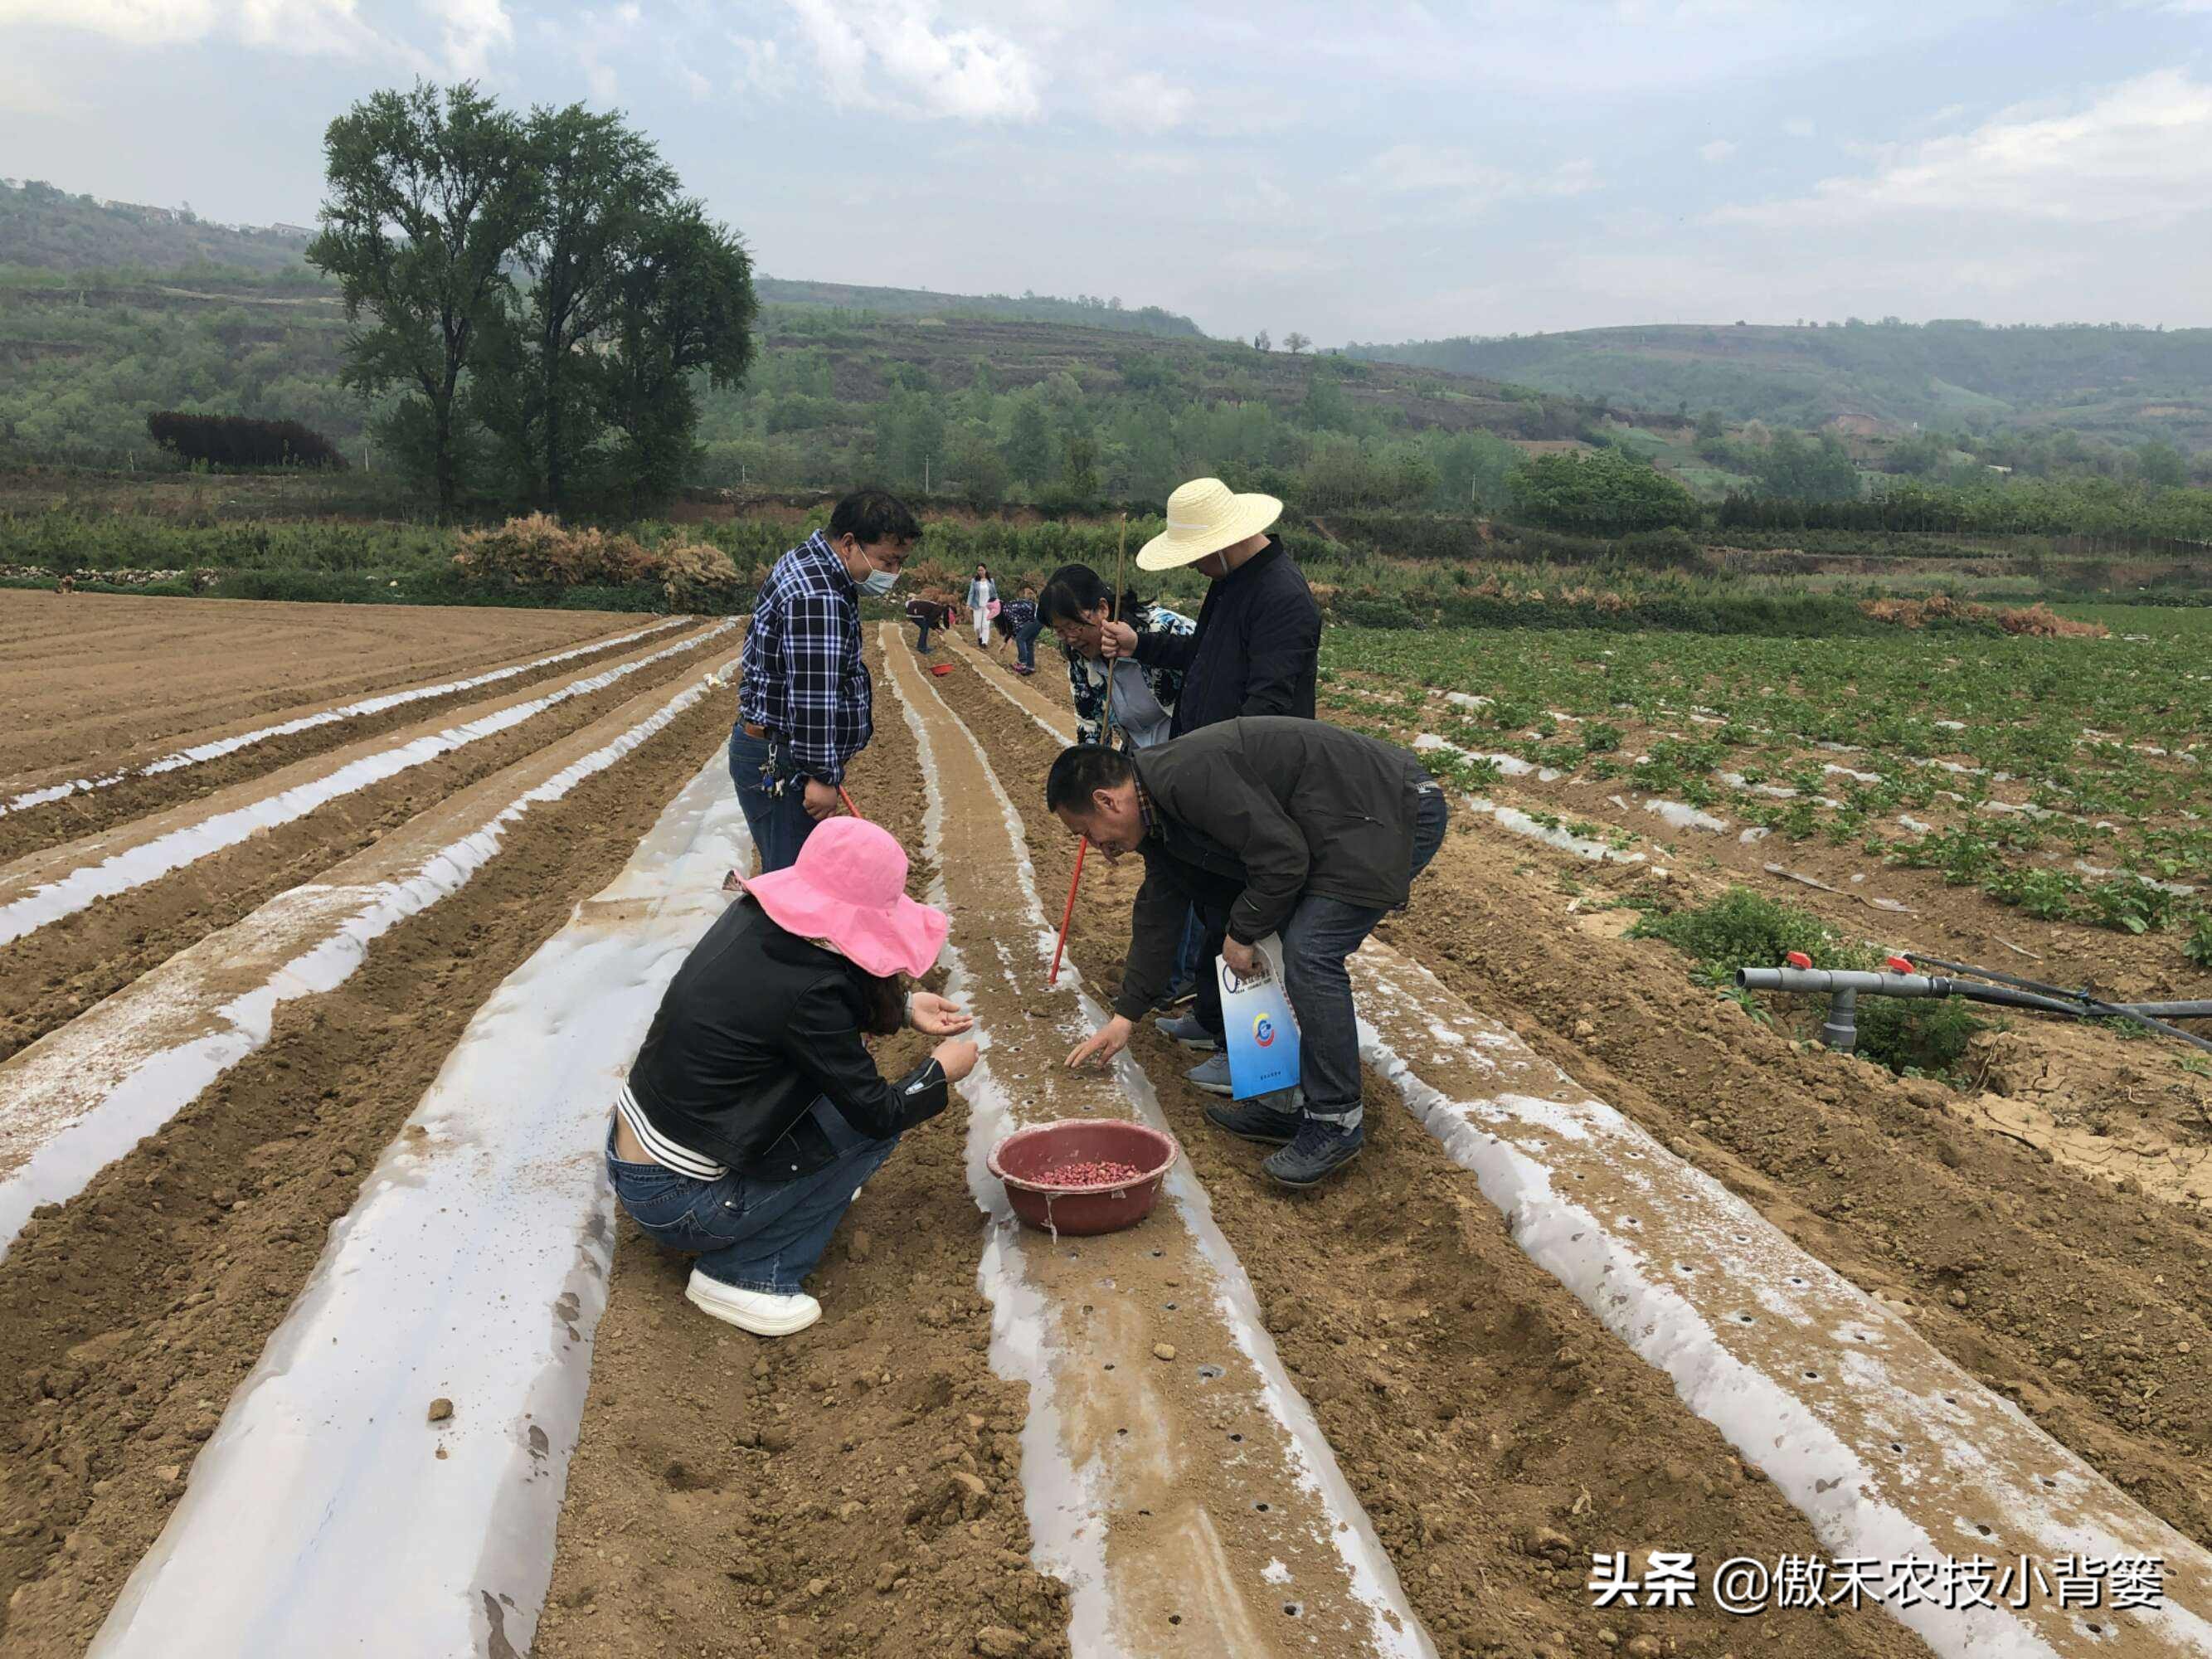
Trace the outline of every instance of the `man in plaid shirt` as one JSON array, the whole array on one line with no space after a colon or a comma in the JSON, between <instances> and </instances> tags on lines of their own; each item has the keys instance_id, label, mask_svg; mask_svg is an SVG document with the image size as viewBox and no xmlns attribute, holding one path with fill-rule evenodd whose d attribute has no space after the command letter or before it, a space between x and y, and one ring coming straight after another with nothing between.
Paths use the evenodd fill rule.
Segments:
<instances>
[{"instance_id":1,"label":"man in plaid shirt","mask_svg":"<svg viewBox=\"0 0 2212 1659\"><path fill-rule=\"evenodd\" d=\"M817 532L778 560L758 593L744 650L738 719L729 750L731 772L764 873L790 866L815 823L836 812L844 768L872 736L872 683L862 658L858 599L862 591L887 596L922 529L909 507L880 489L863 489L837 502L826 531Z\"/></svg>"}]
</instances>

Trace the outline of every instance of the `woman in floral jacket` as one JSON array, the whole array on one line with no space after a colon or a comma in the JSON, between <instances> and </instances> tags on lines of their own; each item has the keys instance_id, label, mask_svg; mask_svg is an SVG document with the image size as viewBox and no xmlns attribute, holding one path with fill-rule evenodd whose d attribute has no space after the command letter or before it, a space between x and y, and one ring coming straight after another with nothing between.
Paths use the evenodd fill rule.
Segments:
<instances>
[{"instance_id":1,"label":"woman in floral jacket","mask_svg":"<svg viewBox=\"0 0 2212 1659\"><path fill-rule=\"evenodd\" d=\"M1108 677L1100 656L1100 624L1115 617L1112 592L1096 571L1085 565L1069 565L1054 572L1040 597L1041 613L1060 641L1066 653L1079 743L1104 742ZM1183 678L1181 671L1146 667L1126 657L1115 662L1112 721L1135 748L1145 748L1165 740ZM1195 632L1195 623L1187 617L1126 593L1118 618L1139 630L1186 635Z\"/></svg>"}]
</instances>

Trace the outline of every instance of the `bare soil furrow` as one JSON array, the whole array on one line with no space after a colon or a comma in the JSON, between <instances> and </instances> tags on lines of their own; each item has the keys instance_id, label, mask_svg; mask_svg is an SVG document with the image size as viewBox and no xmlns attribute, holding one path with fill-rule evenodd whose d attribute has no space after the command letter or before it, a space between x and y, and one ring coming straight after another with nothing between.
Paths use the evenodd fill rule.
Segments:
<instances>
[{"instance_id":1,"label":"bare soil furrow","mask_svg":"<svg viewBox=\"0 0 2212 1659\"><path fill-rule=\"evenodd\" d=\"M206 933L230 925L273 894L309 880L453 793L584 727L641 692L695 673L714 645L662 659L598 690L569 698L520 724L336 799L136 889L106 898L0 948L0 981L18 988L0 1019L0 1059L14 1053ZM292 769L240 787L236 796L218 796L131 827L133 836L165 830L284 786ZM303 764L300 776L319 776L356 751L351 748ZM726 721L734 697L716 700ZM369 746L403 740L396 733Z\"/></svg>"},{"instance_id":2,"label":"bare soil furrow","mask_svg":"<svg viewBox=\"0 0 2212 1659\"><path fill-rule=\"evenodd\" d=\"M263 715L500 665L634 629L650 618L612 613L471 607L418 607L56 594L13 589L0 594L0 613L22 629L0 645L0 702L9 712L0 728L0 783L46 776L63 767L94 770Z\"/></svg>"},{"instance_id":3,"label":"bare soil furrow","mask_svg":"<svg viewBox=\"0 0 2212 1659\"><path fill-rule=\"evenodd\" d=\"M459 901L434 907L392 930L339 990L283 1008L270 1041L66 1204L33 1219L0 1268L0 1649L31 1659L77 1655L189 1475L192 1458L322 1251L325 1227L352 1206L365 1172L419 1100L478 1003L566 919L575 899L605 884L669 799L725 738L729 710L719 697L696 706L627 759L528 817Z\"/></svg>"},{"instance_id":4,"label":"bare soil furrow","mask_svg":"<svg viewBox=\"0 0 2212 1659\"><path fill-rule=\"evenodd\" d=\"M126 770L148 765L143 759L101 769L96 786L0 814L0 862L210 795L314 756L447 714L489 696L548 688L643 647L636 628L623 630L605 645L564 647L556 663L495 664L459 677L467 680L508 666L523 670L488 686L472 686L261 739L227 754L161 771ZM256 721L249 732L343 708L362 699L350 696L337 704L284 710L281 722ZM392 689L385 696L456 684L447 676ZM658 647L686 637L686 630L672 628L645 635ZM195 734L194 742L205 744L238 733ZM160 763L186 745L172 744L150 758Z\"/></svg>"},{"instance_id":5,"label":"bare soil furrow","mask_svg":"<svg viewBox=\"0 0 2212 1659\"><path fill-rule=\"evenodd\" d=\"M957 1106L911 1133L856 1200L811 1289L825 1307L823 1322L796 1338L763 1343L702 1316L682 1297L691 1259L658 1248L623 1218L595 1348L592 1391L569 1479L553 1580L532 1650L541 1659L646 1659L649 1656L968 1654L986 1631L998 1652L1046 1659L1066 1654L1066 1587L1035 1570L1019 1471L1027 1389L991 1371L989 1306L976 1291L983 1224L966 1187L964 1111ZM872 637L869 651L878 684L878 738L848 773L854 801L915 854L908 888L926 896L935 872L920 857L923 786L913 749L893 715ZM927 1052L927 1041L910 1031L880 1045L880 1063L894 1076Z\"/></svg>"}]
</instances>

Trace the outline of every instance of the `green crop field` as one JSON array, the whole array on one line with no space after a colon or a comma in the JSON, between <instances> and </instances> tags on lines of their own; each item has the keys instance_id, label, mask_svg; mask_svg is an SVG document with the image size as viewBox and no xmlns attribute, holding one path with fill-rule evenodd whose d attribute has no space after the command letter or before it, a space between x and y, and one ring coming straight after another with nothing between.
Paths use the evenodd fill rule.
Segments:
<instances>
[{"instance_id":1,"label":"green crop field","mask_svg":"<svg viewBox=\"0 0 2212 1659\"><path fill-rule=\"evenodd\" d=\"M2108 605L2075 611L2112 629L2109 638L1942 636L1913 631L1833 640L1647 633L1617 635L1489 629L1425 632L1332 629L1325 638L1326 697L1338 715L1444 743L1428 757L1479 787L1509 776L1589 809L1590 789L1627 790L1749 834L1746 846L1814 843L1857 849L1869 862L1928 870L2036 917L2142 933L2172 931L2191 961L2212 965L2212 828L2206 772L2212 764L2212 612ZM1585 821L1567 829L1620 837L1618 827Z\"/></svg>"}]
</instances>

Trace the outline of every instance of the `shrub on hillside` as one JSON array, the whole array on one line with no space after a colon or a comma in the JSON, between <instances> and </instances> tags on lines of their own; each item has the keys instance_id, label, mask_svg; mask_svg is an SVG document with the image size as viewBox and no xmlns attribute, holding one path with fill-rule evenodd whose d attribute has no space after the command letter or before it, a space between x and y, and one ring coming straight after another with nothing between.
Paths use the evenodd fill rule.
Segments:
<instances>
[{"instance_id":1,"label":"shrub on hillside","mask_svg":"<svg viewBox=\"0 0 2212 1659\"><path fill-rule=\"evenodd\" d=\"M495 528L461 533L453 564L473 578L523 587L617 586L649 579L659 574L659 562L635 540L625 535L609 535L597 528L566 529L551 515L538 513L510 520Z\"/></svg>"},{"instance_id":2,"label":"shrub on hillside","mask_svg":"<svg viewBox=\"0 0 2212 1659\"><path fill-rule=\"evenodd\" d=\"M185 462L235 466L306 465L344 470L347 465L342 453L327 438L297 422L260 420L240 416L161 411L148 416L147 430L153 441Z\"/></svg>"}]
</instances>

